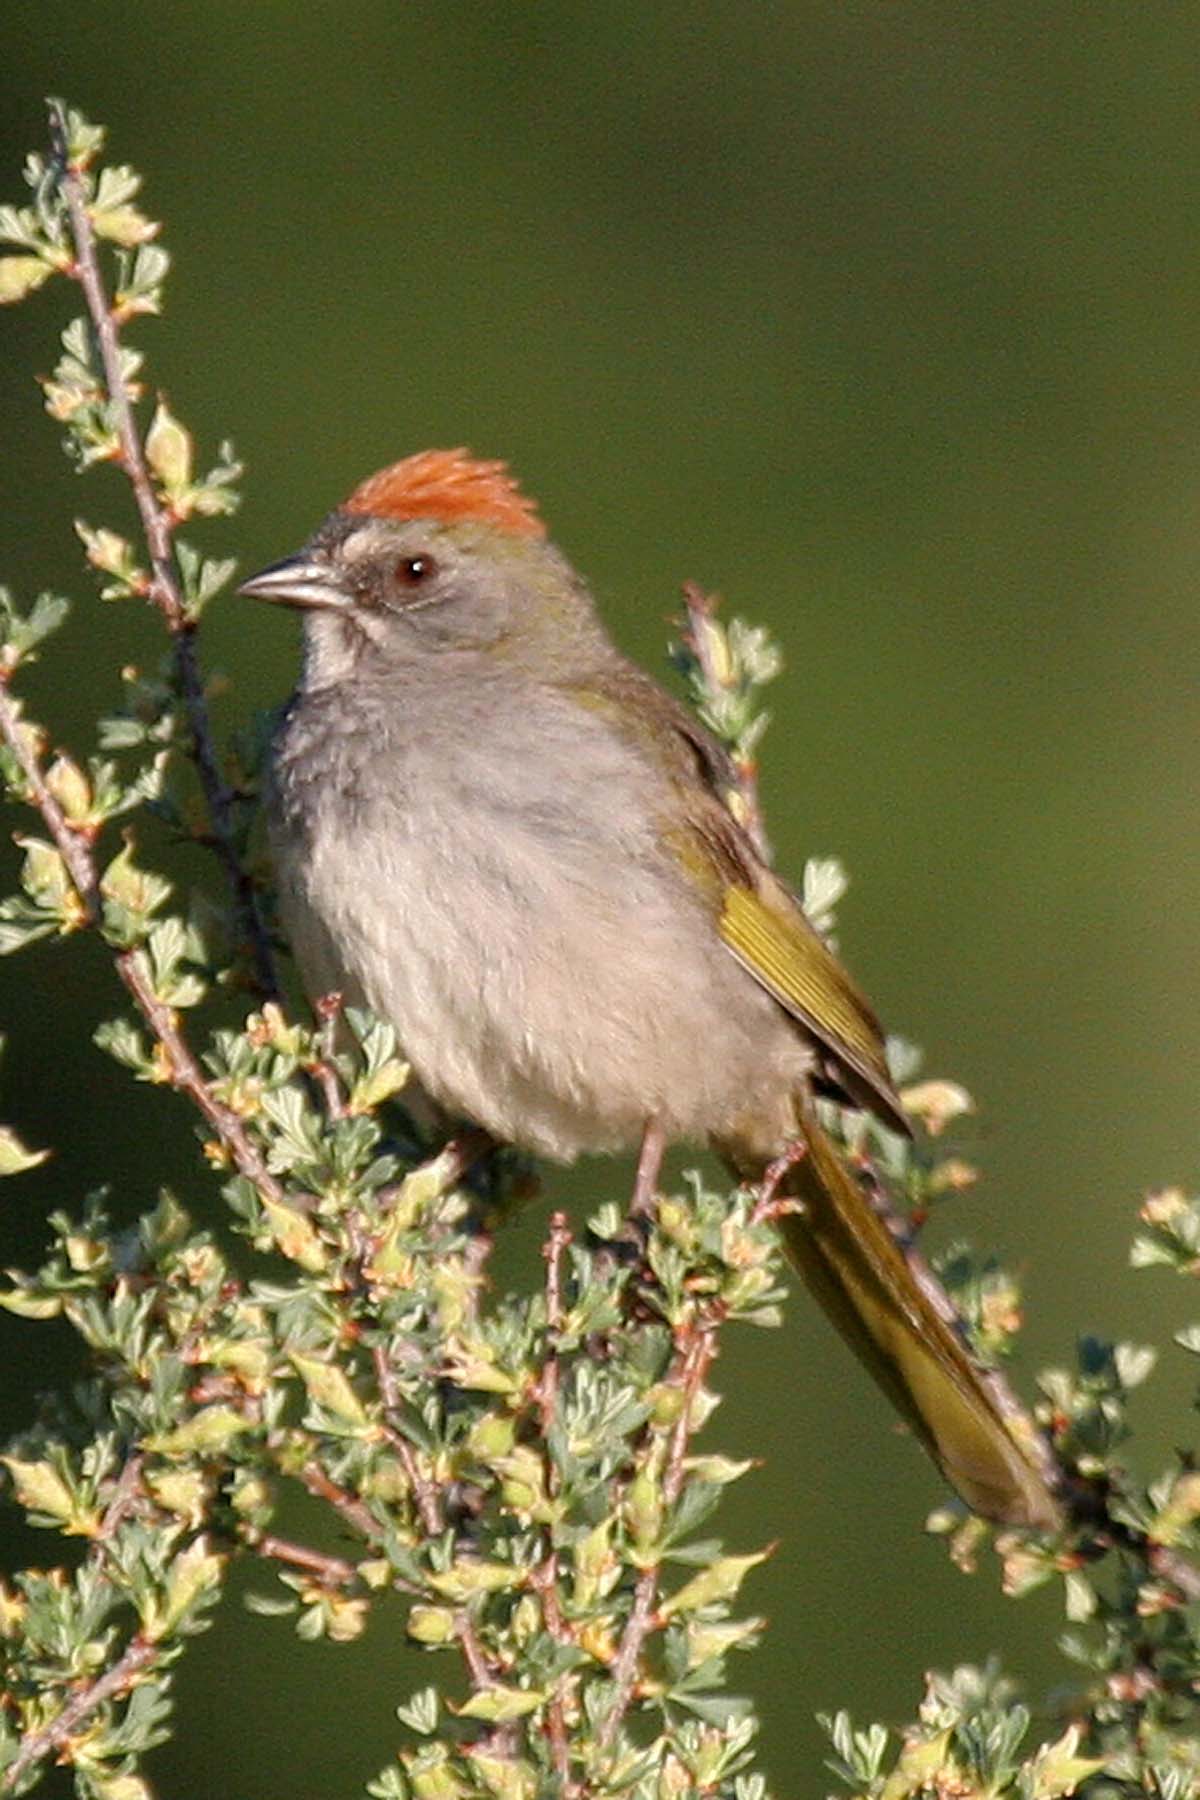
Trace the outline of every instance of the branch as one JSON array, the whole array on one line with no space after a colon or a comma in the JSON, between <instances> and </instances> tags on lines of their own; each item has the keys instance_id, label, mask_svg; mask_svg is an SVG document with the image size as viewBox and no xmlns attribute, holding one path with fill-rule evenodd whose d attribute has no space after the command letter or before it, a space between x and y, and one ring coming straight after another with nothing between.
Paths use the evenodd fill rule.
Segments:
<instances>
[{"instance_id":1,"label":"branch","mask_svg":"<svg viewBox=\"0 0 1200 1800\"><path fill-rule=\"evenodd\" d=\"M655 1627L659 1567L656 1563L642 1571L636 1584L633 1604L612 1669L614 1694L610 1709L596 1736L599 1749L610 1748L632 1699L644 1644ZM677 1502L682 1488L686 1450L691 1433L694 1404L716 1350L715 1335L717 1320L712 1318L691 1328L675 1369L674 1381L683 1388L684 1400L678 1417L672 1429L662 1487L665 1511Z\"/></svg>"},{"instance_id":2,"label":"branch","mask_svg":"<svg viewBox=\"0 0 1200 1800\"><path fill-rule=\"evenodd\" d=\"M233 818L234 794L220 773L195 642L196 622L189 616L175 561L172 539L175 519L158 503L122 370L117 323L105 288L81 170L69 160L65 118L57 103L50 104L50 135L74 242L75 260L69 272L81 286L94 331L117 428L121 463L133 491L153 571L149 597L162 614L172 638L175 665L186 716L192 759L198 772L212 826L212 844L225 871L234 910L251 951L257 987L265 998L278 997L279 989L272 944L253 880L238 854Z\"/></svg>"},{"instance_id":3,"label":"branch","mask_svg":"<svg viewBox=\"0 0 1200 1800\"><path fill-rule=\"evenodd\" d=\"M117 1662L92 1684L78 1691L52 1722L22 1738L16 1757L5 1772L1 1785L5 1791L12 1792L32 1767L74 1737L82 1725L102 1706L111 1701L121 1699L133 1689L142 1671L152 1664L159 1650L158 1643L138 1635L132 1639Z\"/></svg>"},{"instance_id":4,"label":"branch","mask_svg":"<svg viewBox=\"0 0 1200 1800\"><path fill-rule=\"evenodd\" d=\"M190 1098L216 1132L239 1172L250 1180L262 1197L280 1205L287 1203L284 1188L269 1170L238 1116L215 1097L181 1031L176 1011L156 996L149 980L146 961L139 951L132 949L119 952L114 959L116 971L163 1051L170 1083ZM94 856L83 834L71 826L45 782L28 727L23 727L19 710L4 682L0 679L0 737L19 764L33 804L42 817L76 889L87 924L96 927L101 923L99 880Z\"/></svg>"},{"instance_id":5,"label":"branch","mask_svg":"<svg viewBox=\"0 0 1200 1800\"><path fill-rule=\"evenodd\" d=\"M45 782L30 727L23 724L18 704L12 697L4 677L0 674L0 735L20 767L29 789L32 803L40 814L64 863L82 905L87 923L96 926L101 918L98 881L94 860L84 837L71 825Z\"/></svg>"},{"instance_id":6,"label":"branch","mask_svg":"<svg viewBox=\"0 0 1200 1800\"><path fill-rule=\"evenodd\" d=\"M348 1560L272 1534L264 1534L258 1537L246 1533L245 1540L256 1553L263 1558L278 1561L316 1576L323 1585L332 1587L349 1586L359 1579L358 1570Z\"/></svg>"},{"instance_id":7,"label":"branch","mask_svg":"<svg viewBox=\"0 0 1200 1800\"><path fill-rule=\"evenodd\" d=\"M213 1128L239 1172L252 1182L260 1196L278 1205L290 1205L284 1187L269 1170L238 1115L216 1098L179 1026L177 1012L155 995L147 976L146 960L135 950L120 952L115 959L116 970L164 1053L171 1085L188 1096Z\"/></svg>"}]
</instances>

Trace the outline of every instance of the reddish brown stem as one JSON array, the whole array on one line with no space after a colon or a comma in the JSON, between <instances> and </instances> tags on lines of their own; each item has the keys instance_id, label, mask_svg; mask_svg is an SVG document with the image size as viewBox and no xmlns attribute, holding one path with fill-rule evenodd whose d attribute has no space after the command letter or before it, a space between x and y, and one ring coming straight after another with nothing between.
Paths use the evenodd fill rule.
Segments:
<instances>
[{"instance_id":1,"label":"reddish brown stem","mask_svg":"<svg viewBox=\"0 0 1200 1800\"><path fill-rule=\"evenodd\" d=\"M216 1098L179 1028L176 1012L153 993L145 958L136 950L121 952L116 959L117 972L163 1050L172 1085L191 1099L224 1144L239 1172L249 1179L263 1197L283 1206L287 1204L285 1189L269 1170L238 1116Z\"/></svg>"},{"instance_id":2,"label":"reddish brown stem","mask_svg":"<svg viewBox=\"0 0 1200 1800\"><path fill-rule=\"evenodd\" d=\"M375 1545L384 1534L384 1529L375 1518L369 1507L350 1492L332 1480L316 1462L311 1461L301 1466L297 1477L308 1492L332 1507L348 1526L367 1541Z\"/></svg>"},{"instance_id":3,"label":"reddish brown stem","mask_svg":"<svg viewBox=\"0 0 1200 1800\"><path fill-rule=\"evenodd\" d=\"M16 1756L4 1773L2 1785L4 1791L11 1792L20 1784L28 1771L47 1756L66 1745L79 1733L81 1727L104 1705L123 1698L135 1687L142 1672L155 1661L159 1646L153 1641L136 1635L115 1663L93 1683L79 1690L50 1723L24 1736Z\"/></svg>"},{"instance_id":4,"label":"reddish brown stem","mask_svg":"<svg viewBox=\"0 0 1200 1800\"><path fill-rule=\"evenodd\" d=\"M665 1127L658 1118L652 1117L645 1123L637 1164L634 1189L630 1210L631 1218L650 1218L654 1211L660 1173L667 1142Z\"/></svg>"},{"instance_id":5,"label":"reddish brown stem","mask_svg":"<svg viewBox=\"0 0 1200 1800\"><path fill-rule=\"evenodd\" d=\"M342 1558L272 1534L265 1534L251 1541L251 1547L262 1557L281 1562L314 1575L322 1585L334 1587L350 1586L358 1579L358 1573L353 1564Z\"/></svg>"},{"instance_id":6,"label":"reddish brown stem","mask_svg":"<svg viewBox=\"0 0 1200 1800\"><path fill-rule=\"evenodd\" d=\"M547 1446L556 1416L559 1387L559 1360L554 1340L562 1322L562 1263L565 1252L571 1241L571 1235L565 1214L557 1210L551 1217L548 1236L543 1246L543 1254L547 1265L545 1289L548 1334L550 1338L537 1388L542 1440ZM556 1492L557 1472L547 1452L547 1478L550 1493Z\"/></svg>"},{"instance_id":7,"label":"reddish brown stem","mask_svg":"<svg viewBox=\"0 0 1200 1800\"><path fill-rule=\"evenodd\" d=\"M636 1584L632 1606L612 1668L614 1698L596 1739L604 1750L612 1744L634 1694L645 1641L655 1627L659 1571L657 1564L641 1571ZM677 1502L682 1488L686 1450L691 1433L696 1399L715 1352L715 1320L689 1329L671 1379L683 1389L683 1403L670 1435L662 1487L664 1505L669 1509Z\"/></svg>"},{"instance_id":8,"label":"reddish brown stem","mask_svg":"<svg viewBox=\"0 0 1200 1800\"><path fill-rule=\"evenodd\" d=\"M81 902L87 924L97 924L100 914L100 903L95 863L84 836L71 825L46 784L28 726L23 728L19 708L4 680L0 679L0 735L21 769L33 804L40 814L63 861Z\"/></svg>"},{"instance_id":9,"label":"reddish brown stem","mask_svg":"<svg viewBox=\"0 0 1200 1800\"><path fill-rule=\"evenodd\" d=\"M395 1448L403 1466L425 1530L431 1536L439 1536L444 1528L444 1520L437 1486L421 1472L413 1447L398 1430L390 1430L389 1439Z\"/></svg>"},{"instance_id":10,"label":"reddish brown stem","mask_svg":"<svg viewBox=\"0 0 1200 1800\"><path fill-rule=\"evenodd\" d=\"M270 1172L239 1117L217 1099L179 1029L176 1011L155 995L145 959L138 950L120 951L114 959L117 972L161 1048L171 1084L188 1096L210 1123L240 1173L248 1178L263 1197L285 1205L285 1189ZM101 915L99 884L94 858L82 834L72 828L47 786L27 731L22 731L18 708L6 686L0 682L0 737L18 762L31 796L75 886L87 924L98 925Z\"/></svg>"},{"instance_id":11,"label":"reddish brown stem","mask_svg":"<svg viewBox=\"0 0 1200 1800\"><path fill-rule=\"evenodd\" d=\"M495 1678L478 1638L468 1612L464 1607L455 1617L455 1629L471 1679L476 1689L485 1689L495 1685Z\"/></svg>"}]
</instances>

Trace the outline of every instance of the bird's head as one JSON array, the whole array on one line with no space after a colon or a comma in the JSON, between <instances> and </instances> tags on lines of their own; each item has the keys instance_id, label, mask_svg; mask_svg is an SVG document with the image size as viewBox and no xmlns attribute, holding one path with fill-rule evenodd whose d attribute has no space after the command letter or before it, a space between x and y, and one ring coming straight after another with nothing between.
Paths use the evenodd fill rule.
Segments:
<instances>
[{"instance_id":1,"label":"bird's head","mask_svg":"<svg viewBox=\"0 0 1200 1800\"><path fill-rule=\"evenodd\" d=\"M567 662L594 645L599 630L587 591L559 552L548 541L535 504L521 492L503 463L478 460L461 450L420 452L382 470L361 484L320 526L300 552L266 568L241 586L241 593L297 607L305 612L310 659L321 682L374 671L379 673L456 651Z\"/></svg>"}]
</instances>

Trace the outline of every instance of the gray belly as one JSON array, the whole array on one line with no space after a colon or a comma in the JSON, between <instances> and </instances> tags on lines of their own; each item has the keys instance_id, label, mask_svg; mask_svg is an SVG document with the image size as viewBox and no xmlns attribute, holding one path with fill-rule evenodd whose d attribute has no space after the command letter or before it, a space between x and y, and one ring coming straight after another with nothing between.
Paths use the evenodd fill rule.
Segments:
<instances>
[{"instance_id":1,"label":"gray belly","mask_svg":"<svg viewBox=\"0 0 1200 1800\"><path fill-rule=\"evenodd\" d=\"M278 818L273 835L284 915L310 994L337 988L393 1023L422 1086L447 1108L486 1127L498 1138L559 1159L635 1143L649 1117L662 1119L671 1138L735 1137L747 1115L758 1119L769 1139L786 1137L790 1095L810 1064L805 1040L775 1003L731 957L675 870L645 854L645 846L552 830L527 809L479 808L462 790L440 807L426 794L421 819L397 807L386 819L331 816L303 842Z\"/></svg>"}]
</instances>

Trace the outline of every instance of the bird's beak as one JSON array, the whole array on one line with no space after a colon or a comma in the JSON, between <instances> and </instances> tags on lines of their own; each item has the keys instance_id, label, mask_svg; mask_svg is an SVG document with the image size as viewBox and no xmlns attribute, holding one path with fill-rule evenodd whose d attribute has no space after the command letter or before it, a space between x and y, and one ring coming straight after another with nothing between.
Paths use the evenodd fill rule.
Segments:
<instances>
[{"instance_id":1,"label":"bird's beak","mask_svg":"<svg viewBox=\"0 0 1200 1800\"><path fill-rule=\"evenodd\" d=\"M302 552L271 565L238 586L239 593L251 597L302 608L343 608L349 604L349 597L328 565L309 554Z\"/></svg>"}]
</instances>

